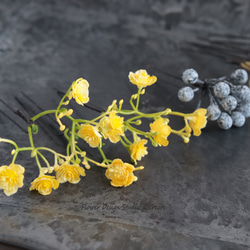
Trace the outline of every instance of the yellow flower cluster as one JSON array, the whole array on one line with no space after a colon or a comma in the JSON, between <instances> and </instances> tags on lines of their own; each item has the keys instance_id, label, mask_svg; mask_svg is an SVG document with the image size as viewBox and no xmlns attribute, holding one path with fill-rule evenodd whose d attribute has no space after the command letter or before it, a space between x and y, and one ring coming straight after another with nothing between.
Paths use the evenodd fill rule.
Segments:
<instances>
[{"instance_id":1,"label":"yellow flower cluster","mask_svg":"<svg viewBox=\"0 0 250 250\"><path fill-rule=\"evenodd\" d=\"M138 177L134 175L135 171L143 169L145 167L135 167L138 161L148 154L148 147L145 146L150 142L155 146L168 146L169 143L168 138L171 133L176 134L182 137L186 143L188 142L192 131L194 136L199 136L202 130L206 125L206 109L199 109L194 112L189 114L185 114L167 109L159 112L146 114L139 110L140 100L140 96L145 93L145 88L157 82L157 77L149 75L146 70L141 69L137 71L128 73L130 82L138 87L138 92L130 97L130 102L131 109L127 110L122 109L123 101L114 100L107 110L94 119L90 120L73 117L73 109L66 108L72 98L81 106L89 102L89 84L87 80L80 78L74 81L60 102L56 110L47 110L31 118L31 122L28 127L28 131L30 147L19 148L15 142L7 139L0 138L0 142L4 142L12 144L15 148L12 152L13 156L12 163L8 166L0 166L0 189L3 189L4 193L9 196L17 192L23 185L24 174L25 168L14 163L18 154L22 151L31 151L31 155L36 161L39 171L39 176L31 182L30 190L36 190L43 195L49 195L54 190L58 189L59 185L66 182L77 184L86 174L84 169L90 169L90 163L106 169L105 175L113 187L126 187L137 181ZM50 148L44 147L35 147L33 137L38 132L38 126L34 123L42 116L53 113L68 142L66 148L66 154L60 154ZM115 144L119 142L127 149L132 161L134 165L124 162L118 158L112 160L107 158L103 150L105 145L104 141L108 139L110 142ZM87 153L81 149L81 144L77 140L82 140L88 144L94 150L98 150L103 160L99 162L89 157ZM175 131L170 124L169 116L171 115L183 117L185 124L184 128ZM142 130L140 126L145 119L150 119L147 131ZM44 151L50 153L54 156L54 164L50 164ZM72 126L67 126L62 123L61 119L68 119ZM54 173L55 176L47 175Z\"/></svg>"}]
</instances>

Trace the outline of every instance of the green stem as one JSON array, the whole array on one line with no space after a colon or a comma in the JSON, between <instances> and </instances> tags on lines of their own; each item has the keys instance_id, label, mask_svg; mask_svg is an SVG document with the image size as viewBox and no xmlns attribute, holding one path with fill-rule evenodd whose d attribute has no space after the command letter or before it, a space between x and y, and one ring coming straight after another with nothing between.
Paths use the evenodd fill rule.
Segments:
<instances>
[{"instance_id":1,"label":"green stem","mask_svg":"<svg viewBox=\"0 0 250 250\"><path fill-rule=\"evenodd\" d=\"M31 120L34 121L43 116L48 114L55 113L58 111L56 110L48 110L44 111L32 117Z\"/></svg>"},{"instance_id":2,"label":"green stem","mask_svg":"<svg viewBox=\"0 0 250 250\"><path fill-rule=\"evenodd\" d=\"M46 158L38 151L37 152L37 153L42 159L44 161L48 168L50 167L50 165Z\"/></svg>"},{"instance_id":3,"label":"green stem","mask_svg":"<svg viewBox=\"0 0 250 250\"><path fill-rule=\"evenodd\" d=\"M188 114L184 114L180 112L178 112L172 111L167 114L172 115L174 115L184 117L188 116L186 115Z\"/></svg>"},{"instance_id":4,"label":"green stem","mask_svg":"<svg viewBox=\"0 0 250 250\"><path fill-rule=\"evenodd\" d=\"M120 141L124 147L128 149L129 147L130 146L126 144L121 136L120 137Z\"/></svg>"},{"instance_id":5,"label":"green stem","mask_svg":"<svg viewBox=\"0 0 250 250\"><path fill-rule=\"evenodd\" d=\"M11 144L17 149L18 149L18 148L17 144L13 141L8 139L0 138L0 142L3 142Z\"/></svg>"},{"instance_id":6,"label":"green stem","mask_svg":"<svg viewBox=\"0 0 250 250\"><path fill-rule=\"evenodd\" d=\"M86 156L87 161L94 163L96 165L101 167L108 168L108 165L104 164L105 163L100 163L91 159L87 157ZM112 161L107 159L108 162L112 162Z\"/></svg>"},{"instance_id":7,"label":"green stem","mask_svg":"<svg viewBox=\"0 0 250 250\"><path fill-rule=\"evenodd\" d=\"M132 108L135 112L139 112L138 111L134 105L132 95L130 99L130 104Z\"/></svg>"},{"instance_id":8,"label":"green stem","mask_svg":"<svg viewBox=\"0 0 250 250\"><path fill-rule=\"evenodd\" d=\"M133 127L126 121L124 122L127 127L129 130L138 134L145 135L143 136L147 136L151 135L151 133L142 131Z\"/></svg>"},{"instance_id":9,"label":"green stem","mask_svg":"<svg viewBox=\"0 0 250 250\"><path fill-rule=\"evenodd\" d=\"M101 147L99 146L98 145L98 149L103 159L103 163L109 162L109 161L106 157L106 156L103 151Z\"/></svg>"},{"instance_id":10,"label":"green stem","mask_svg":"<svg viewBox=\"0 0 250 250\"><path fill-rule=\"evenodd\" d=\"M30 144L32 148L32 150L35 150L33 139L32 134L32 130L31 126L28 126L28 132ZM42 167L39 160L37 153L36 152L35 159L38 167L41 175L42 172Z\"/></svg>"},{"instance_id":11,"label":"green stem","mask_svg":"<svg viewBox=\"0 0 250 250\"><path fill-rule=\"evenodd\" d=\"M129 146L130 145L133 143L126 137L128 136L124 135L123 138Z\"/></svg>"},{"instance_id":12,"label":"green stem","mask_svg":"<svg viewBox=\"0 0 250 250\"><path fill-rule=\"evenodd\" d=\"M138 88L137 98L136 107L135 106L136 110L138 110L140 98L141 89L143 88Z\"/></svg>"},{"instance_id":13,"label":"green stem","mask_svg":"<svg viewBox=\"0 0 250 250\"><path fill-rule=\"evenodd\" d=\"M58 113L59 111L62 105L63 105L64 99L68 97L69 93L70 92L72 88L72 83L70 87L71 88L69 88L59 103L59 104L56 110L56 119L58 115Z\"/></svg>"}]
</instances>

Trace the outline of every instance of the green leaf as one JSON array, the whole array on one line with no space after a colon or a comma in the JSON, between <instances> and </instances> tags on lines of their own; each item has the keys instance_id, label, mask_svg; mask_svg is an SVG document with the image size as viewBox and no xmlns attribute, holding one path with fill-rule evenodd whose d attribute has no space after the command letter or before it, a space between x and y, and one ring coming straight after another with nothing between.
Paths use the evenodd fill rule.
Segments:
<instances>
[{"instance_id":1,"label":"green leaf","mask_svg":"<svg viewBox=\"0 0 250 250\"><path fill-rule=\"evenodd\" d=\"M38 126L34 124L32 126L32 130L33 134L37 134L38 132Z\"/></svg>"}]
</instances>

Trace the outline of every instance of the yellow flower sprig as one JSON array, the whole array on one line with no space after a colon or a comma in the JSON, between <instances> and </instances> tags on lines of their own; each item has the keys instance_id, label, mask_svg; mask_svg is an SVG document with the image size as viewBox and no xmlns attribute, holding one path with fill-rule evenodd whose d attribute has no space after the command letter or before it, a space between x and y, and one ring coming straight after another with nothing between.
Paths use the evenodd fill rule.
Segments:
<instances>
[{"instance_id":1,"label":"yellow flower sprig","mask_svg":"<svg viewBox=\"0 0 250 250\"><path fill-rule=\"evenodd\" d=\"M44 111L31 118L28 128L28 132L30 147L20 147L12 140L0 138L0 142L12 144L14 148L11 152L13 156L12 161L9 166L4 165L0 167L0 189L3 189L5 194L9 196L17 192L18 188L22 187L23 183L25 168L15 163L20 152L25 151L31 151L31 157L35 159L39 172L38 177L33 180L29 190L36 190L43 195L49 195L54 190L58 189L59 185L66 182L77 184L86 174L85 169L90 169L92 164L106 169L105 176L110 180L110 184L115 187L129 186L139 178L134 175L135 171L144 169L143 166L135 167L138 161L148 154L148 149L146 146L150 141L154 147L161 146L166 147L169 143L168 137L171 133L181 136L186 144L189 142L192 131L194 136L199 136L202 130L206 125L206 109L199 109L192 113L186 114L168 109L159 112L151 113L142 113L139 108L141 96L145 93L145 88L154 84L157 80L157 76L150 76L146 70L137 70L139 71L129 73L129 79L132 84L136 85L138 89L137 93L132 95L129 102L132 109L122 109L123 104L123 100L114 100L107 110L91 120L73 117L74 109L68 109L67 106L73 98L81 107L89 101L89 84L87 80L80 78L73 82L65 94L60 101L56 109ZM35 135L38 131L38 127L35 122L44 115L54 114L60 130L63 131L64 135L68 142L65 149L65 153L59 153L48 147L37 147L34 142ZM128 151L133 164L123 162L119 157L115 159L107 159L104 149L106 141L116 144L120 142ZM101 162L96 161L88 156L87 152L83 151L77 143L81 140L86 143L92 148L97 148L102 158ZM179 130L173 129L170 125L170 116L179 116L183 118L184 124L183 128ZM147 131L143 131L140 126L145 119L149 119L150 123ZM44 152L51 153L54 157L53 163L49 162L44 153ZM63 119L68 119L70 122L70 126L64 125Z\"/></svg>"}]
</instances>

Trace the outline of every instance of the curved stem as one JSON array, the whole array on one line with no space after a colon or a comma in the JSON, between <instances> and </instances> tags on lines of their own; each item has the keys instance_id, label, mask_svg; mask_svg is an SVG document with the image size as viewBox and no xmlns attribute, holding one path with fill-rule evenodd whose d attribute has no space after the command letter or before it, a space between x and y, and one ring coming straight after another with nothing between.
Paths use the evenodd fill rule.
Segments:
<instances>
[{"instance_id":1,"label":"curved stem","mask_svg":"<svg viewBox=\"0 0 250 250\"><path fill-rule=\"evenodd\" d=\"M56 119L58 117L58 113L62 105L63 105L64 99L68 97L69 93L70 92L72 88L72 83L70 87L71 88L69 88L63 97L60 101L58 106L56 110L56 115L55 113Z\"/></svg>"},{"instance_id":2,"label":"curved stem","mask_svg":"<svg viewBox=\"0 0 250 250\"><path fill-rule=\"evenodd\" d=\"M48 110L44 111L32 117L31 120L34 121L43 116L48 114L55 113L58 111L56 110Z\"/></svg>"},{"instance_id":3,"label":"curved stem","mask_svg":"<svg viewBox=\"0 0 250 250\"><path fill-rule=\"evenodd\" d=\"M0 142L3 142L11 144L17 149L18 149L18 148L17 144L13 141L8 139L0 138Z\"/></svg>"},{"instance_id":4,"label":"curved stem","mask_svg":"<svg viewBox=\"0 0 250 250\"><path fill-rule=\"evenodd\" d=\"M50 165L46 158L38 151L37 152L37 153L42 159L44 161L48 168L50 167Z\"/></svg>"},{"instance_id":5,"label":"curved stem","mask_svg":"<svg viewBox=\"0 0 250 250\"><path fill-rule=\"evenodd\" d=\"M138 110L140 98L141 89L143 88L138 88L137 98L136 107L135 105L136 110Z\"/></svg>"}]
</instances>

